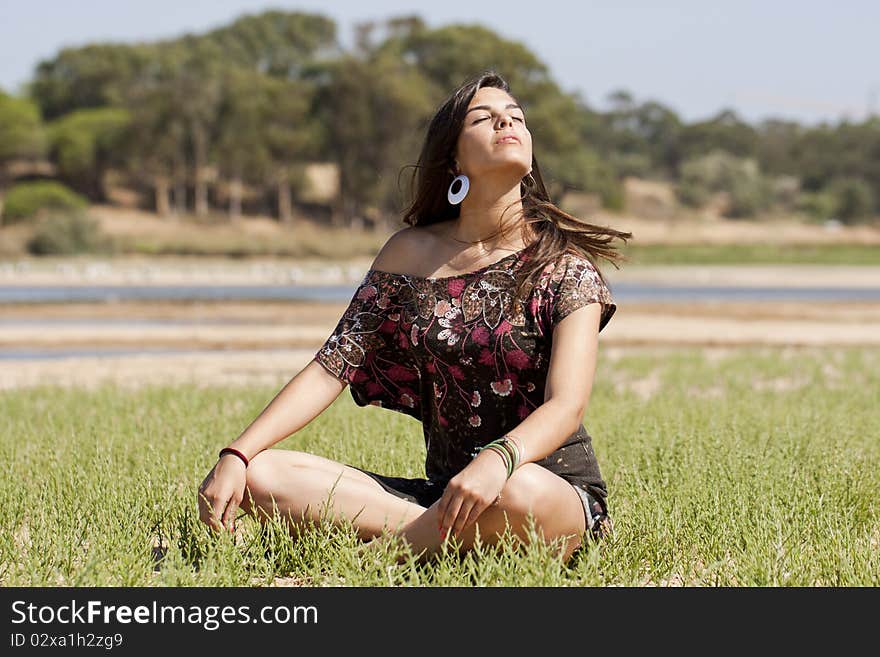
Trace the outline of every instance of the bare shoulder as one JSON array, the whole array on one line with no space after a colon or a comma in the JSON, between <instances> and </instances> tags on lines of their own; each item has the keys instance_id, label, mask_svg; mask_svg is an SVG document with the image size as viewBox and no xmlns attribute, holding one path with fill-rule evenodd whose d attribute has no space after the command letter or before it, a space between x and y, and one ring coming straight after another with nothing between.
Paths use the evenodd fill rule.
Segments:
<instances>
[{"instance_id":1,"label":"bare shoulder","mask_svg":"<svg viewBox=\"0 0 880 657\"><path fill-rule=\"evenodd\" d=\"M408 226L397 231L391 235L382 247L372 263L371 268L384 271L406 273L420 269L419 264L424 262L424 256L430 252L435 236L433 232L425 228Z\"/></svg>"}]
</instances>

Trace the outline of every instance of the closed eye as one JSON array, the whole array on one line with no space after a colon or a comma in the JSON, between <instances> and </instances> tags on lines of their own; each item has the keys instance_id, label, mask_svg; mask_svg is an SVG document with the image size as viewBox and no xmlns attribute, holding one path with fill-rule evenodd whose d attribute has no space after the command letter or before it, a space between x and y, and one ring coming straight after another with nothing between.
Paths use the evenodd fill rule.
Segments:
<instances>
[{"instance_id":1,"label":"closed eye","mask_svg":"<svg viewBox=\"0 0 880 657\"><path fill-rule=\"evenodd\" d=\"M475 124L487 119L490 117L484 117L482 118L474 121L473 124ZM524 123L524 119L517 117L513 117L514 119Z\"/></svg>"}]
</instances>

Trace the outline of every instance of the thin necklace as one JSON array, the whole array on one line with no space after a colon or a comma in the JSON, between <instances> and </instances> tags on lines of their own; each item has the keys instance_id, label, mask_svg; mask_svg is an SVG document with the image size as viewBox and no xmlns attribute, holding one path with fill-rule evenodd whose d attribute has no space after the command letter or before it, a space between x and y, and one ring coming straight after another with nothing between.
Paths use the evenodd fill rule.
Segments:
<instances>
[{"instance_id":1,"label":"thin necklace","mask_svg":"<svg viewBox=\"0 0 880 657\"><path fill-rule=\"evenodd\" d=\"M452 239L460 243L472 245L481 244L483 240L482 239L474 242L461 240L452 236L448 236Z\"/></svg>"},{"instance_id":2,"label":"thin necklace","mask_svg":"<svg viewBox=\"0 0 880 657\"><path fill-rule=\"evenodd\" d=\"M452 237L450 238L454 240L461 243L473 245L477 244L481 244L483 241L482 239L474 242L461 240L460 240L456 238Z\"/></svg>"}]
</instances>

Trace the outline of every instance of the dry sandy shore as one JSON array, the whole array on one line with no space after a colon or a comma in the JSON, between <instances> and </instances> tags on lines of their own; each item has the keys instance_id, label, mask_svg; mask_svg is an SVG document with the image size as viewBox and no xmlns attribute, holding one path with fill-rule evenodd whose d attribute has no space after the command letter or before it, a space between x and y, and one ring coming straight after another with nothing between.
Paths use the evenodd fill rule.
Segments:
<instances>
[{"instance_id":1,"label":"dry sandy shore","mask_svg":"<svg viewBox=\"0 0 880 657\"><path fill-rule=\"evenodd\" d=\"M60 358L26 358L0 360L0 389L47 384L92 386L109 383L125 386L192 382L201 385L266 383L280 386L307 364L334 327L346 304L334 303L195 303L44 304L36 307L0 306L0 351L19 350L78 350L85 353L111 348L138 351L157 349L166 352L119 355L79 355ZM832 346L880 346L880 304L872 303L730 302L726 303L624 304L600 336L601 357L616 357L646 349L670 349L698 347L713 351L755 346L784 349ZM188 323L151 325L143 321L182 320ZM74 318L77 323L56 323Z\"/></svg>"}]
</instances>

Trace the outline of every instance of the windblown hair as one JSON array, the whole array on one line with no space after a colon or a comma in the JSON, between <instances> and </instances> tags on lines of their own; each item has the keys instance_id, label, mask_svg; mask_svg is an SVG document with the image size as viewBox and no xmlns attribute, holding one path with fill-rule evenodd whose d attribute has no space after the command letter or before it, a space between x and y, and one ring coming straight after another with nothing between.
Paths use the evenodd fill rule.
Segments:
<instances>
[{"instance_id":1,"label":"windblown hair","mask_svg":"<svg viewBox=\"0 0 880 657\"><path fill-rule=\"evenodd\" d=\"M531 173L521 180L520 190L523 209L522 220L516 222L523 232L524 243L531 244L537 240L530 260L521 268L517 284L517 295L524 299L524 291L536 284L542 270L551 262L556 262L566 252L580 253L589 259L604 280L596 259L602 257L618 267L617 262L628 259L619 253L611 243L616 237L626 242L633 234L587 223L563 211L552 202L546 190L537 160L533 153ZM459 216L461 206L449 204L446 191L455 175L454 166L455 149L468 106L477 90L484 87L499 88L510 94L508 83L491 69L459 87L444 101L431 119L411 181L413 200L404 215L403 222L411 226L422 226L454 219ZM490 237L503 233L501 225L498 231Z\"/></svg>"}]
</instances>

